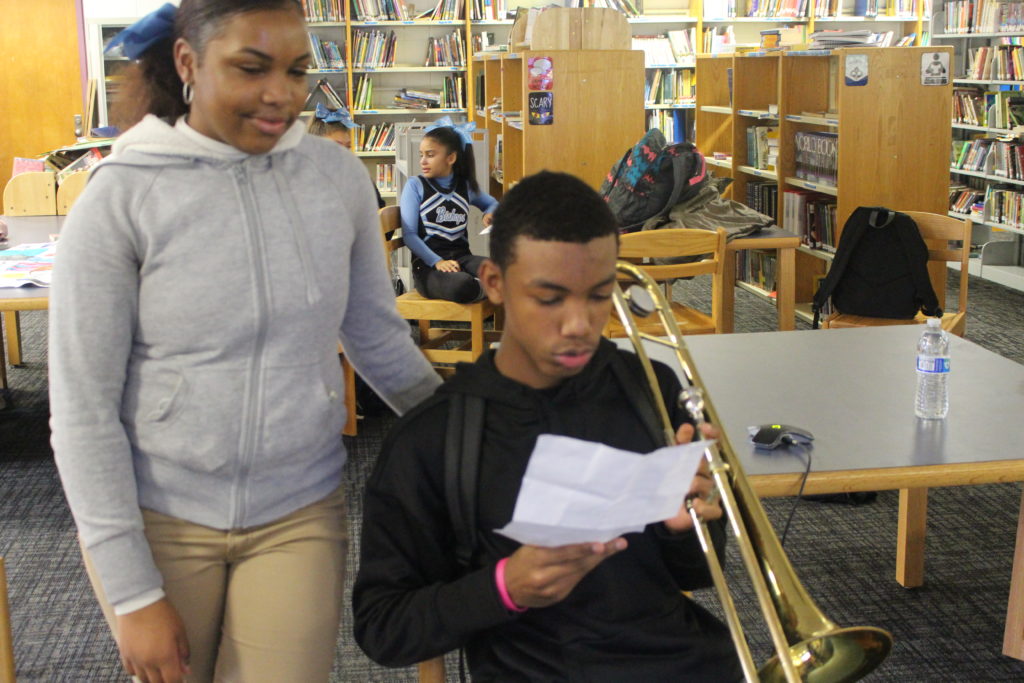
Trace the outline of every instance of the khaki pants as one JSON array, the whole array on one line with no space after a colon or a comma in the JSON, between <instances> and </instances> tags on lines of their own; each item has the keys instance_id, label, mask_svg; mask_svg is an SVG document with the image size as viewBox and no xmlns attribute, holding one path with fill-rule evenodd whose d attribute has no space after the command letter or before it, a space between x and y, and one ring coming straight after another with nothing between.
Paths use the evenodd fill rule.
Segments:
<instances>
[{"instance_id":1,"label":"khaki pants","mask_svg":"<svg viewBox=\"0 0 1024 683\"><path fill-rule=\"evenodd\" d=\"M240 530L220 531L143 509L146 536L164 581L163 590L184 621L190 647L191 681L300 682L328 681L333 664L341 613L348 534L343 490L339 488L326 498L267 525ZM117 632L113 611L106 599L87 554L83 551L87 572L116 640Z\"/></svg>"}]
</instances>

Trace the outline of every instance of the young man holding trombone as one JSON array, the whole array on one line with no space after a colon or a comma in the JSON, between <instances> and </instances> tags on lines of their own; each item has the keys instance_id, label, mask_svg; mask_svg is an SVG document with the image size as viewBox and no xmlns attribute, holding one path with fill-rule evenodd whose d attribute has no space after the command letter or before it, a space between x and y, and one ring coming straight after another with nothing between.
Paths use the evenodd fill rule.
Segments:
<instances>
[{"instance_id":1,"label":"young man holding trombone","mask_svg":"<svg viewBox=\"0 0 1024 683\"><path fill-rule=\"evenodd\" d=\"M675 517L611 541L546 548L522 545L493 532L511 519L524 472L538 435L558 434L643 453L664 445L642 410L634 405L645 380L638 361L600 336L612 308L618 242L616 221L597 193L572 176L544 172L525 179L506 194L494 217L490 258L479 273L489 299L504 306L505 324L499 349L460 369L433 398L402 418L385 443L365 496L360 568L353 595L356 639L373 660L392 666L407 665L464 647L473 680L732 681L743 677L727 627L681 592L712 584L686 502ZM704 465L690 485L691 504L706 522L718 556L726 543L721 508L702 499L712 487ZM695 430L676 401L681 385L669 367L654 366L679 443L690 441Z\"/></svg>"}]
</instances>

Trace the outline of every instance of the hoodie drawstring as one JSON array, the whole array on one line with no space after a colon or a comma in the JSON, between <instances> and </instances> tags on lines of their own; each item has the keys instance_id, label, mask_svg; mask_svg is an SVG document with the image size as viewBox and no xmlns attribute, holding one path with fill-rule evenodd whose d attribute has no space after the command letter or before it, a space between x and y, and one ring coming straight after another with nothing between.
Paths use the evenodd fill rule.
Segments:
<instances>
[{"instance_id":1,"label":"hoodie drawstring","mask_svg":"<svg viewBox=\"0 0 1024 683\"><path fill-rule=\"evenodd\" d=\"M280 196L284 198L288 226L299 256L304 276L307 303L311 306L323 297L317 279L312 271L312 263L307 236L299 218L298 207L289 184L282 179L272 156L268 158L271 173Z\"/></svg>"}]
</instances>

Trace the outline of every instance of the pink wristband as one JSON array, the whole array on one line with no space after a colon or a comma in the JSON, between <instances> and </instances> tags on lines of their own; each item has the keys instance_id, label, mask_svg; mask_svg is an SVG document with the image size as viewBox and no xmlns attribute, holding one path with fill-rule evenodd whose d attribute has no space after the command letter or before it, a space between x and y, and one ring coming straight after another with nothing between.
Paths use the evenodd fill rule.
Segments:
<instances>
[{"instance_id":1,"label":"pink wristband","mask_svg":"<svg viewBox=\"0 0 1024 683\"><path fill-rule=\"evenodd\" d=\"M505 581L505 567L509 558L500 559L496 565L494 578L496 587L504 607L513 612L524 612L529 608L517 606L508 593Z\"/></svg>"}]
</instances>

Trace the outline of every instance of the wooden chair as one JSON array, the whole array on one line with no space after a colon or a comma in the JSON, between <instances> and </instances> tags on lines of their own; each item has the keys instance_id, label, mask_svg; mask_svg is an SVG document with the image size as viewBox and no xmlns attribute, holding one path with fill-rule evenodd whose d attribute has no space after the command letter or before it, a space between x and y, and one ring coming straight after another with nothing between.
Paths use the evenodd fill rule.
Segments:
<instances>
[{"instance_id":1,"label":"wooden chair","mask_svg":"<svg viewBox=\"0 0 1024 683\"><path fill-rule=\"evenodd\" d=\"M965 334L968 284L968 269L969 251L972 227L971 221L944 215L922 212L904 212L913 218L928 248L929 259L928 268L930 280L940 305L945 309L947 262L960 262L959 296L957 311L943 313L942 328L961 337ZM893 319L851 315L836 310L823 323L823 328L841 328L909 324L923 324L927 317L920 313L912 319ZM951 248L948 242L961 242L961 247Z\"/></svg>"},{"instance_id":2,"label":"wooden chair","mask_svg":"<svg viewBox=\"0 0 1024 683\"><path fill-rule=\"evenodd\" d=\"M720 228L716 231L693 229L669 229L644 231L623 235L620 242L619 258L643 264L644 270L660 283L664 283L666 297L683 334L722 333L723 326L724 260L726 256L726 231ZM672 283L676 278L710 274L712 279L711 315L672 300ZM701 261L669 265L658 265L643 262L648 259L666 259L701 255L709 255ZM651 334L664 334L656 315L647 319L638 321L640 329ZM620 322L614 315L603 332L609 337L627 336Z\"/></svg>"},{"instance_id":3,"label":"wooden chair","mask_svg":"<svg viewBox=\"0 0 1024 683\"><path fill-rule=\"evenodd\" d=\"M0 683L15 683L15 671L13 646L6 577L3 558L0 556Z\"/></svg>"},{"instance_id":4,"label":"wooden chair","mask_svg":"<svg viewBox=\"0 0 1024 683\"><path fill-rule=\"evenodd\" d=\"M488 342L497 340L500 323L500 308L486 300L464 304L445 300L424 298L418 292L412 291L398 296L396 301L398 312L404 319L417 321L420 333L420 348L433 366L475 361L486 350ZM382 237L401 228L400 209L396 206L388 206L379 211ZM385 253L389 274L391 271L391 258L393 253L405 245L401 236L394 236L390 239L385 239ZM431 326L432 321L469 323L468 329L457 329ZM495 332L485 332L484 322L493 316L495 320Z\"/></svg>"}]
</instances>

